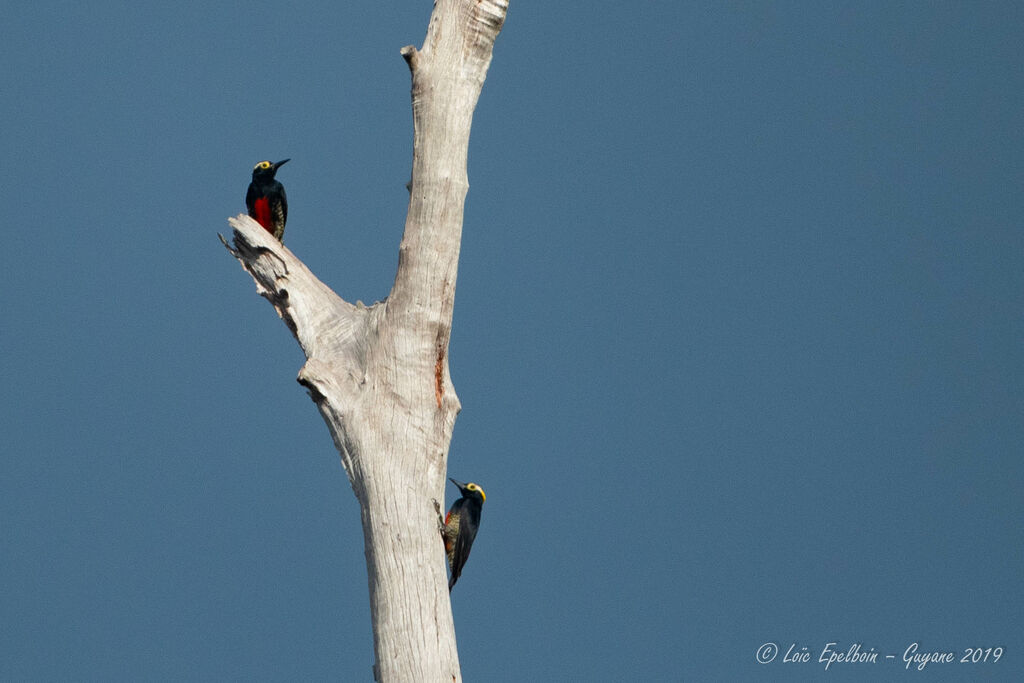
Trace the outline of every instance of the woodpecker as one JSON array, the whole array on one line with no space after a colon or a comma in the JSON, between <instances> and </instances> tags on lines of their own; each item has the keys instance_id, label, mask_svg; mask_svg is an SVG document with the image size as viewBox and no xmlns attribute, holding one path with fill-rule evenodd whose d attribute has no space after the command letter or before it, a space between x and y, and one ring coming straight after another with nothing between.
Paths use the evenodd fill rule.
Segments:
<instances>
[{"instance_id":1,"label":"woodpecker","mask_svg":"<svg viewBox=\"0 0 1024 683\"><path fill-rule=\"evenodd\" d=\"M485 492L475 483L465 484L449 478L460 490L462 497L456 500L452 505L440 526L451 574L448 586L450 592L458 579L467 560L480 524L482 506L485 500Z\"/></svg>"},{"instance_id":2,"label":"woodpecker","mask_svg":"<svg viewBox=\"0 0 1024 683\"><path fill-rule=\"evenodd\" d=\"M283 237L288 211L287 199L283 185L275 179L276 170L291 159L287 159L274 163L262 161L254 166L251 180L246 197L247 214L258 222L279 241L283 241Z\"/></svg>"}]
</instances>

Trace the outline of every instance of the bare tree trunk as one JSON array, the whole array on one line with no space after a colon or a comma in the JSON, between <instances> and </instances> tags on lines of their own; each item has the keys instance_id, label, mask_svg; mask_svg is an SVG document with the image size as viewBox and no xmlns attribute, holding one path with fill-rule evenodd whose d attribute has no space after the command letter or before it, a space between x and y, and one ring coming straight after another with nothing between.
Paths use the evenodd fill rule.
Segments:
<instances>
[{"instance_id":1,"label":"bare tree trunk","mask_svg":"<svg viewBox=\"0 0 1024 683\"><path fill-rule=\"evenodd\" d=\"M448 354L465 197L468 189L466 166L471 119L507 9L507 0L436 0L422 50L406 47L401 51L411 71L414 124L414 153L409 207L394 286L388 298L367 308L344 301L319 280L286 248L245 214L232 218L234 253L296 337L308 358L297 378L307 388L328 426L361 507L376 655L375 676L380 681L461 681L444 559L433 501L443 501L447 455L459 401L449 375Z\"/></svg>"}]
</instances>

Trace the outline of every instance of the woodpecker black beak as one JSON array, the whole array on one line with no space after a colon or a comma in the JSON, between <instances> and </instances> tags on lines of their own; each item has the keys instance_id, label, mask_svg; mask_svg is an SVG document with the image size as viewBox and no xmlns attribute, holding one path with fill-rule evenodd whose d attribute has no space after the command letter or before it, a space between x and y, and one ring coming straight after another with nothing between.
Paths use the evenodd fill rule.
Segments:
<instances>
[{"instance_id":1,"label":"woodpecker black beak","mask_svg":"<svg viewBox=\"0 0 1024 683\"><path fill-rule=\"evenodd\" d=\"M290 161L290 158L277 162L272 165L272 169L275 171L281 166Z\"/></svg>"},{"instance_id":2,"label":"woodpecker black beak","mask_svg":"<svg viewBox=\"0 0 1024 683\"><path fill-rule=\"evenodd\" d=\"M466 483L463 483L449 477L449 480L454 484L461 490L464 490L467 485Z\"/></svg>"}]
</instances>

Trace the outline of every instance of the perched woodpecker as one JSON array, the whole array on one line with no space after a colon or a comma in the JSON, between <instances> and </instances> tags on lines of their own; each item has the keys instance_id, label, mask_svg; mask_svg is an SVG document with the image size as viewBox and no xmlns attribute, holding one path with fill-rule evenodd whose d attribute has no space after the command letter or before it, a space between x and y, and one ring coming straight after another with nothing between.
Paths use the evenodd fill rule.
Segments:
<instances>
[{"instance_id":1,"label":"perched woodpecker","mask_svg":"<svg viewBox=\"0 0 1024 683\"><path fill-rule=\"evenodd\" d=\"M469 554L480 524L482 506L485 500L485 492L475 483L465 484L449 478L459 488L462 496L453 503L440 526L451 574L448 586L450 591L460 576Z\"/></svg>"},{"instance_id":2,"label":"perched woodpecker","mask_svg":"<svg viewBox=\"0 0 1024 683\"><path fill-rule=\"evenodd\" d=\"M252 180L248 188L246 199L248 215L257 221L278 240L282 241L287 218L288 208L284 186L275 177L277 169L291 159L287 159L274 163L263 160L253 167Z\"/></svg>"}]
</instances>

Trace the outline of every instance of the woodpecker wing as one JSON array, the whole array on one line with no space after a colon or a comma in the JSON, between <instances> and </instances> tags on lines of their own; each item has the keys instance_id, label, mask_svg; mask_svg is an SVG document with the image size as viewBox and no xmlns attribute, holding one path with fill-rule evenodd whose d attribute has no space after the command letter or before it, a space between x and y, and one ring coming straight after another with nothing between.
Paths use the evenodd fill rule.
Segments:
<instances>
[{"instance_id":1,"label":"woodpecker wing","mask_svg":"<svg viewBox=\"0 0 1024 683\"><path fill-rule=\"evenodd\" d=\"M247 189L246 197L245 201L248 213L251 215L254 210L254 205L256 197L256 189L253 183L250 183Z\"/></svg>"},{"instance_id":2,"label":"woodpecker wing","mask_svg":"<svg viewBox=\"0 0 1024 683\"><path fill-rule=\"evenodd\" d=\"M280 182L276 183L280 196L280 202L274 202L272 207L274 215L273 217L274 225L283 233L287 221L288 205L284 187Z\"/></svg>"}]
</instances>

